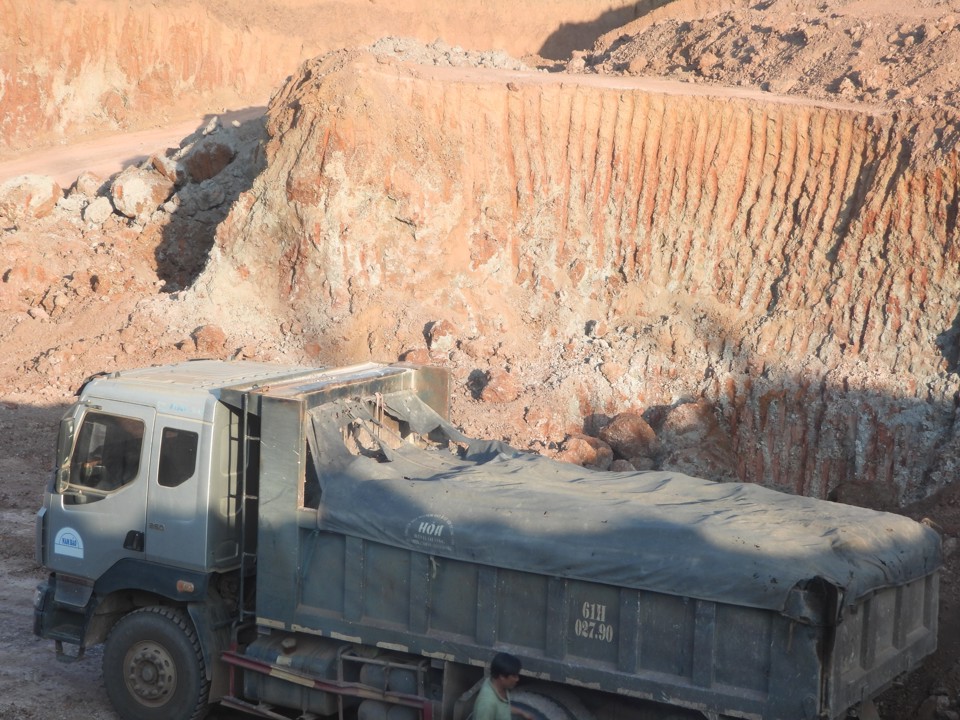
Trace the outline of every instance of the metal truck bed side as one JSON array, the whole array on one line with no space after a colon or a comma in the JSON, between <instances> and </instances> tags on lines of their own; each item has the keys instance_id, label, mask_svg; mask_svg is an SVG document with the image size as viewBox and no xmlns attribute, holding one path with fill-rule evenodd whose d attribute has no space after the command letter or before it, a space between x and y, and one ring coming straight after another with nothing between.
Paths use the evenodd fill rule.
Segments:
<instances>
[{"instance_id":1,"label":"metal truck bed side","mask_svg":"<svg viewBox=\"0 0 960 720\"><path fill-rule=\"evenodd\" d=\"M736 717L790 720L836 716L914 664L935 642L935 619L926 608L935 608L939 541L930 530L902 517L777 493L752 486L722 485L666 474L607 475L518 454L495 442L473 445L419 404L415 374L392 374L337 384L334 392L264 393L261 399L262 428L257 620L263 626L303 632L476 665L488 660L491 648L504 648L523 656L525 669L544 678ZM387 415L397 427L446 436L446 445L469 445L466 454L422 449L403 443L374 452L343 448L357 422L376 428ZM311 507L304 486L313 473L320 499ZM299 437L299 452L291 453L290 437Z\"/></svg>"}]
</instances>

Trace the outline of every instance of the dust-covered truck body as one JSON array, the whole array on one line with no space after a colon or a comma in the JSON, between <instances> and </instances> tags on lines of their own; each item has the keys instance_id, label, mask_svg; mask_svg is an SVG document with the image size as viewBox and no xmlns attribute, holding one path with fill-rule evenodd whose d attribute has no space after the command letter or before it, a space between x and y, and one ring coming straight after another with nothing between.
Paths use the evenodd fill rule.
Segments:
<instances>
[{"instance_id":1,"label":"dust-covered truck body","mask_svg":"<svg viewBox=\"0 0 960 720\"><path fill-rule=\"evenodd\" d=\"M211 701L274 718L337 716L365 719L466 718L485 665L501 649L521 657L526 677L515 701L548 720L590 717L824 719L845 718L936 648L939 540L931 529L897 515L779 493L749 484L715 483L668 472L600 473L464 436L448 420L449 377L439 368L370 364L332 370L202 361L100 376L86 384L62 425L57 471L38 517L37 558L52 571L36 595L35 633L80 648L104 642L104 678L111 700L124 718L199 717Z\"/></svg>"}]
</instances>

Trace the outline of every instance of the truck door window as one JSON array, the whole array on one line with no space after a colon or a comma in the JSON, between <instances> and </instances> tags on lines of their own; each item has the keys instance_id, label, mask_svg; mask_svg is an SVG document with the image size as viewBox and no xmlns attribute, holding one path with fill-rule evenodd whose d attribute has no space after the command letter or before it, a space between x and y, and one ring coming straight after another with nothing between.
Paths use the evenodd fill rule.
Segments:
<instances>
[{"instance_id":1,"label":"truck door window","mask_svg":"<svg viewBox=\"0 0 960 720\"><path fill-rule=\"evenodd\" d=\"M70 466L70 486L78 489L95 490L94 495L106 494L131 482L138 475L144 434L144 424L141 420L95 412L88 412L85 417L77 435Z\"/></svg>"},{"instance_id":2,"label":"truck door window","mask_svg":"<svg viewBox=\"0 0 960 720\"><path fill-rule=\"evenodd\" d=\"M196 470L199 435L195 432L174 428L163 428L159 459L158 482L163 487L177 487L193 476Z\"/></svg>"}]
</instances>

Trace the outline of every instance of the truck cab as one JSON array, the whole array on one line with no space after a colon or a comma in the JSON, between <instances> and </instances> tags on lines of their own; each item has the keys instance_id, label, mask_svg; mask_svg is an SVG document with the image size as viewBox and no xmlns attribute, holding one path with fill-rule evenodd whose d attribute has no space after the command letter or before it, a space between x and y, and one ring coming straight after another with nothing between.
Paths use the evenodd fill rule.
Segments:
<instances>
[{"instance_id":1,"label":"truck cab","mask_svg":"<svg viewBox=\"0 0 960 720\"><path fill-rule=\"evenodd\" d=\"M133 572L143 563L172 566L197 573L224 572L238 567L240 543L237 511L240 410L220 401L222 387L264 383L299 372L297 368L244 364L241 371L225 372L226 366L201 362L94 377L79 392L80 399L62 419L55 475L39 513L37 555L40 562L66 581L87 587L114 574Z\"/></svg>"},{"instance_id":2,"label":"truck cab","mask_svg":"<svg viewBox=\"0 0 960 720\"><path fill-rule=\"evenodd\" d=\"M78 390L78 399L61 420L55 469L36 520L36 559L51 572L47 581L37 589L35 633L56 641L58 653L65 657L64 643L76 646L81 657L85 648L104 641L117 620L133 610L160 605L191 615L200 632L213 636L208 609L212 596L221 616L236 614L241 583L243 437L251 431L244 427L243 403L247 390L318 371L314 369L271 364L194 361L181 364L93 376ZM207 658L208 671L215 658Z\"/></svg>"}]
</instances>

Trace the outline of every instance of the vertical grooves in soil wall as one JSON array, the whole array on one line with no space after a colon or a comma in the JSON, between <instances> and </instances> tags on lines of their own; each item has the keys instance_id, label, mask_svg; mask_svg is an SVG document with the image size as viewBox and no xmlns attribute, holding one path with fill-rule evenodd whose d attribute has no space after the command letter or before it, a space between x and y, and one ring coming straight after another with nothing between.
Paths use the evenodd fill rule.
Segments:
<instances>
[{"instance_id":1,"label":"vertical grooves in soil wall","mask_svg":"<svg viewBox=\"0 0 960 720\"><path fill-rule=\"evenodd\" d=\"M960 288L957 241L958 165L956 149L927 128L928 119L751 97L692 94L596 79L514 73L481 82L465 71L407 67L360 55L308 64L281 92L271 111L271 129L285 143L272 145L270 165L254 189L258 204L278 217L280 228L267 238L255 222L233 222L220 241L237 265L277 276L275 295L290 301L320 335L360 333L365 311L380 304L397 309L397 323L361 329L389 348L443 313L475 336L496 334L511 348L526 388L545 387L571 402L555 411L559 421L573 427L591 413L668 405L683 397L707 397L731 433L738 477L809 494L849 498L860 487L893 504L925 495L956 472L955 371ZM591 320L611 328L599 346L582 331ZM236 281L226 266L209 270L209 283ZM563 371L547 372L545 359L556 357Z\"/></svg>"}]
</instances>

